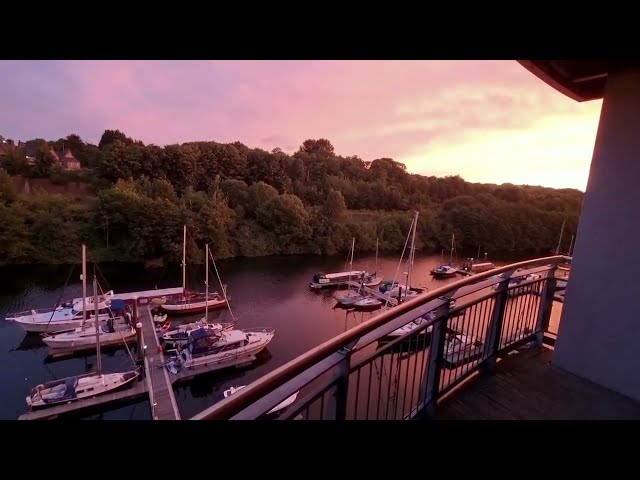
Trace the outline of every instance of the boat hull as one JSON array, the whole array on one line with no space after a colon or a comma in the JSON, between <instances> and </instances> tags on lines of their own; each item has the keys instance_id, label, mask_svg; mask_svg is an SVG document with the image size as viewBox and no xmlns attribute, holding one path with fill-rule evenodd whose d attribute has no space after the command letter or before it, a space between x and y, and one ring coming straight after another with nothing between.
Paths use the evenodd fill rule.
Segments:
<instances>
[{"instance_id":1,"label":"boat hull","mask_svg":"<svg viewBox=\"0 0 640 480\"><path fill-rule=\"evenodd\" d=\"M30 333L58 333L76 329L81 326L83 321L82 318L66 320L62 320L47 322L35 321L31 318L23 318L16 318L15 322L19 324L24 330ZM106 320L110 318L108 314L102 314L98 316L100 320ZM88 319L86 325L93 325L93 320Z\"/></svg>"},{"instance_id":2,"label":"boat hull","mask_svg":"<svg viewBox=\"0 0 640 480\"><path fill-rule=\"evenodd\" d=\"M185 314L184 315L203 312L207 309L207 303L209 309L220 308L224 307L226 304L226 300L222 299L213 299L215 300L203 301L198 301L190 303L170 304L164 304L159 307L162 311L168 314L177 315Z\"/></svg>"},{"instance_id":3,"label":"boat hull","mask_svg":"<svg viewBox=\"0 0 640 480\"><path fill-rule=\"evenodd\" d=\"M432 271L431 274L434 278L451 278L456 276L456 272L440 272Z\"/></svg>"},{"instance_id":4,"label":"boat hull","mask_svg":"<svg viewBox=\"0 0 640 480\"><path fill-rule=\"evenodd\" d=\"M65 349L69 348L80 349L91 349L96 347L96 338L95 334L82 336L72 335L73 331L68 333L63 333L59 335L55 335L44 337L43 340L51 349ZM100 342L101 346L115 345L124 342L131 342L137 339L135 331L126 331L124 332L119 332L107 333L101 332L100 337Z\"/></svg>"}]
</instances>

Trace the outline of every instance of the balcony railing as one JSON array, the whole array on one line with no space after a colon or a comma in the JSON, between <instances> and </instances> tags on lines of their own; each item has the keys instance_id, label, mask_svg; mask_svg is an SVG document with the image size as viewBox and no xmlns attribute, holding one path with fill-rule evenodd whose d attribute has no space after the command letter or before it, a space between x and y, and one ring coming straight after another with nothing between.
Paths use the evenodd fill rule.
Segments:
<instances>
[{"instance_id":1,"label":"balcony railing","mask_svg":"<svg viewBox=\"0 0 640 480\"><path fill-rule=\"evenodd\" d=\"M295 393L299 392L295 402L282 413L279 419L407 419L433 416L439 399L480 369L492 370L498 358L530 342L542 344L548 326L556 285L557 266L571 260L568 256L553 256L509 265L453 282L400 304L327 341L266 375L229 397L198 414L192 419L260 419L274 407Z\"/></svg>"}]
</instances>

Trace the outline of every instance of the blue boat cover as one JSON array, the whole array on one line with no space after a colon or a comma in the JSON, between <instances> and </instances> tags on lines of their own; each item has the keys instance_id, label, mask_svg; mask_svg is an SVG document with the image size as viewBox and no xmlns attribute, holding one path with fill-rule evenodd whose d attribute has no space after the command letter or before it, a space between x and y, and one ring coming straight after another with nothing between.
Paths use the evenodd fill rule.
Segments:
<instances>
[{"instance_id":1,"label":"blue boat cover","mask_svg":"<svg viewBox=\"0 0 640 480\"><path fill-rule=\"evenodd\" d=\"M190 332L190 338L194 341L196 341L202 338L209 337L217 337L214 330L213 329L205 328L196 328Z\"/></svg>"},{"instance_id":2,"label":"blue boat cover","mask_svg":"<svg viewBox=\"0 0 640 480\"><path fill-rule=\"evenodd\" d=\"M126 305L124 301L125 300L117 299L112 299L111 301L111 305L110 305L112 310L124 310Z\"/></svg>"}]
</instances>

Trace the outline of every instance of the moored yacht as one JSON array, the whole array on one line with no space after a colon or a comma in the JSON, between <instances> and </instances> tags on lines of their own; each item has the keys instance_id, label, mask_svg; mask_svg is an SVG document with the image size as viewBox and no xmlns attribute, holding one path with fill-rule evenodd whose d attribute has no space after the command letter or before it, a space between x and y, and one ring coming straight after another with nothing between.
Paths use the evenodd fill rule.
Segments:
<instances>
[{"instance_id":1,"label":"moored yacht","mask_svg":"<svg viewBox=\"0 0 640 480\"><path fill-rule=\"evenodd\" d=\"M77 299L73 305L60 306L52 310L24 312L8 316L6 320L12 320L19 324L25 331L30 332L43 333L48 332L52 333L68 331L81 326L83 321L83 306L82 299ZM110 318L109 311L111 300L114 294L112 290L98 297L98 316L99 320L106 320ZM95 316L94 299L87 298L85 304L86 312L87 316ZM90 324L93 320L89 320Z\"/></svg>"},{"instance_id":2,"label":"moored yacht","mask_svg":"<svg viewBox=\"0 0 640 480\"><path fill-rule=\"evenodd\" d=\"M227 305L227 295L226 286L222 284L222 293L216 292L209 293L207 288L207 293L190 291L186 287L186 247L187 231L186 224L183 228L183 248L182 271L183 282L182 283L183 294L178 298L165 300L159 307L162 312L169 314L190 314L202 312L211 308L221 308ZM208 268L208 255L205 259Z\"/></svg>"},{"instance_id":3,"label":"moored yacht","mask_svg":"<svg viewBox=\"0 0 640 480\"><path fill-rule=\"evenodd\" d=\"M359 270L348 271L324 274L326 273L316 273L313 277L309 286L313 289L318 289L331 286L335 286L346 283L350 281L361 281L366 272Z\"/></svg>"},{"instance_id":4,"label":"moored yacht","mask_svg":"<svg viewBox=\"0 0 640 480\"><path fill-rule=\"evenodd\" d=\"M168 371L175 374L184 368L192 368L206 365L223 367L235 365L255 360L255 356L267 346L273 338L275 333L274 329L258 328L239 330L227 330L211 328L198 328L190 332L187 341L176 349L175 354L166 364Z\"/></svg>"},{"instance_id":5,"label":"moored yacht","mask_svg":"<svg viewBox=\"0 0 640 480\"><path fill-rule=\"evenodd\" d=\"M454 277L458 270L450 265L440 265L440 266L432 270L431 273L435 278L447 278Z\"/></svg>"},{"instance_id":6,"label":"moored yacht","mask_svg":"<svg viewBox=\"0 0 640 480\"><path fill-rule=\"evenodd\" d=\"M453 277L457 274L457 269L452 266L453 257L453 253L455 249L455 234L452 234L451 242L450 257L448 264L443 264L436 268L431 271L431 275L435 278L448 278Z\"/></svg>"},{"instance_id":7,"label":"moored yacht","mask_svg":"<svg viewBox=\"0 0 640 480\"><path fill-rule=\"evenodd\" d=\"M136 369L127 372L106 374L94 373L70 377L41 384L32 389L30 395L26 397L26 402L28 406L34 409L55 405L55 404L66 403L92 397L113 391L129 385L138 377L140 372Z\"/></svg>"}]
</instances>

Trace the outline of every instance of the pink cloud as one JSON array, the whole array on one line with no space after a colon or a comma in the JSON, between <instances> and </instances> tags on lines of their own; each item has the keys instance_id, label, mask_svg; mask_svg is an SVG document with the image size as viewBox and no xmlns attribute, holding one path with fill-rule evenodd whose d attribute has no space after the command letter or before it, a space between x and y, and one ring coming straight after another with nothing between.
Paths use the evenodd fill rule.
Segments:
<instances>
[{"instance_id":1,"label":"pink cloud","mask_svg":"<svg viewBox=\"0 0 640 480\"><path fill-rule=\"evenodd\" d=\"M118 128L134 138L161 145L196 140L241 141L247 145L270 149L278 146L292 153L306 138L330 138L338 153L371 159L385 156L395 158L424 173L447 171L446 165L438 162L438 152L448 147L448 161L453 163L450 147L464 145L465 162L454 162L460 174L473 180L473 145L489 134L494 138L522 132L539 132L545 118L564 118L568 129L572 121L586 116L597 119L598 103L578 104L555 91L513 61L73 61L69 62L14 62L10 69L19 71L31 81L9 85L25 100L9 107L19 121L11 126L29 138L38 136L51 138L77 132L84 138L97 142L104 128ZM42 111L42 106L28 104L35 91L37 98L46 99L50 110L65 113L52 122L30 122L29 111ZM44 69L49 70L48 82L32 77ZM566 142L594 142L587 137L572 136ZM0 62L0 77L10 68ZM4 133L9 124L0 121L0 133ZM582 169L588 169L590 157L585 157ZM5 87L0 96L10 95Z\"/></svg>"}]
</instances>

